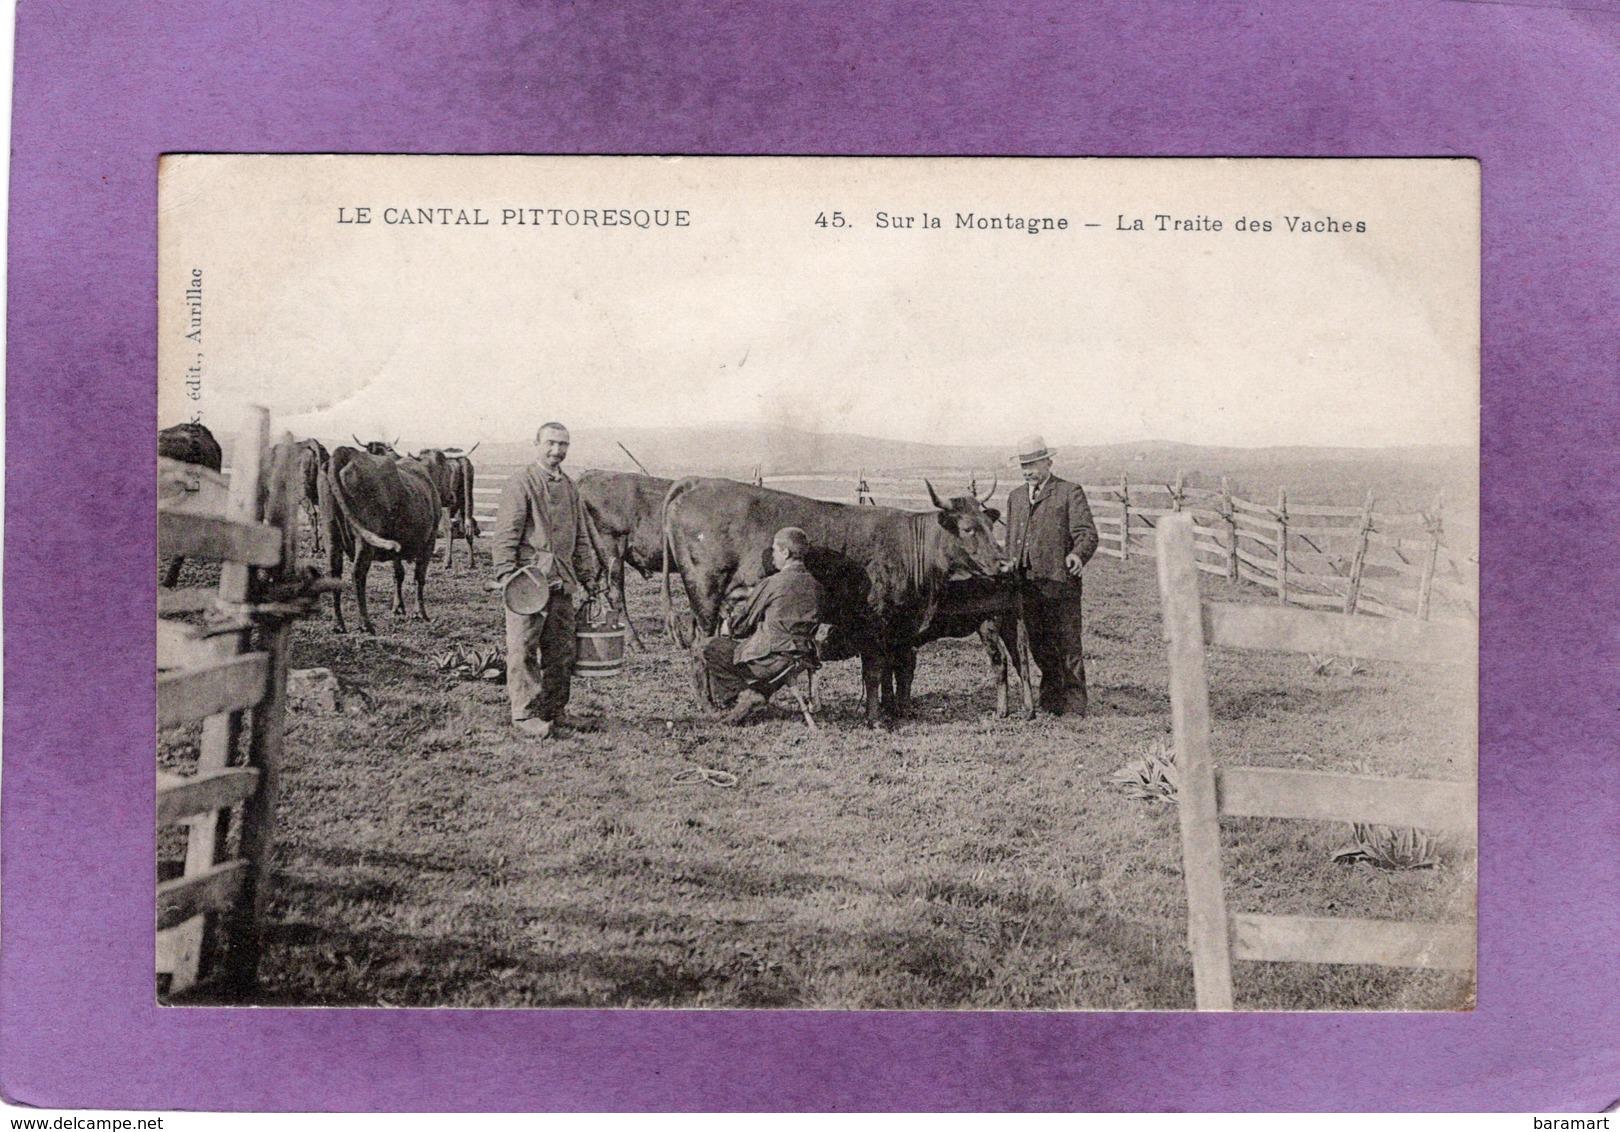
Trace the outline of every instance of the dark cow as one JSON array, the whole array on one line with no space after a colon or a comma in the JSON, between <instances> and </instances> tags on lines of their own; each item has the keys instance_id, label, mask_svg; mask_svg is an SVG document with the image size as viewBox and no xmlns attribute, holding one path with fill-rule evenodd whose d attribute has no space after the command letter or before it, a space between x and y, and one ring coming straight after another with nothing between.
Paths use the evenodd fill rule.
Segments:
<instances>
[{"instance_id":1,"label":"dark cow","mask_svg":"<svg viewBox=\"0 0 1620 1132\"><path fill-rule=\"evenodd\" d=\"M474 558L473 537L481 533L471 512L472 506L473 467L470 460L457 449L440 449L428 448L404 459L413 461L427 473L439 494L443 517L442 531L446 541L446 566L453 569L453 546L455 538L466 537L470 563ZM392 451L391 446L379 445L367 447L374 455Z\"/></svg>"},{"instance_id":2,"label":"dark cow","mask_svg":"<svg viewBox=\"0 0 1620 1132\"><path fill-rule=\"evenodd\" d=\"M357 436L351 435L356 444L368 454L376 456L384 456L399 458L397 450L398 438L392 443L380 441L364 442L360 441Z\"/></svg>"},{"instance_id":3,"label":"dark cow","mask_svg":"<svg viewBox=\"0 0 1620 1132\"><path fill-rule=\"evenodd\" d=\"M446 554L446 565L453 570L453 557L454 543L457 538L463 538L467 542L469 565L476 567L474 540L482 534L474 512L475 498L475 468L469 457L481 441L465 452L453 448L444 450L451 475L453 503L449 506Z\"/></svg>"},{"instance_id":4,"label":"dark cow","mask_svg":"<svg viewBox=\"0 0 1620 1132\"><path fill-rule=\"evenodd\" d=\"M220 445L207 427L197 422L187 422L160 430L158 437L158 456L206 468L217 473L222 471L223 458ZM170 563L162 584L164 588L173 588L177 583L184 559L177 556Z\"/></svg>"},{"instance_id":5,"label":"dark cow","mask_svg":"<svg viewBox=\"0 0 1620 1132\"><path fill-rule=\"evenodd\" d=\"M322 479L322 516L328 539L329 575L340 579L345 558L352 558L355 593L363 630L375 634L366 604L366 581L372 560L393 561L396 593L393 613L406 613L403 592L405 562L414 563L419 619L428 620L424 597L425 577L434 550L441 496L425 462L367 454L343 445L331 454L327 473ZM336 632L345 632L340 591L332 592Z\"/></svg>"},{"instance_id":6,"label":"dark cow","mask_svg":"<svg viewBox=\"0 0 1620 1132\"><path fill-rule=\"evenodd\" d=\"M805 564L827 591L823 617L837 633L849 655L861 656L868 722L876 725L884 687L937 611L947 581L952 575L991 576L1004 570L1003 557L991 534L993 519L978 499L966 495L943 503L928 485L935 512L918 512L826 502L729 480L692 478L674 483L664 501L662 525L665 549L663 584L667 619L673 625L669 572L679 570L700 629L715 633L727 595L758 583L768 573L772 540L776 530L793 525L806 531L811 545Z\"/></svg>"},{"instance_id":7,"label":"dark cow","mask_svg":"<svg viewBox=\"0 0 1620 1132\"><path fill-rule=\"evenodd\" d=\"M625 566L629 566L646 578L663 568L664 558L661 523L662 504L674 481L642 474L613 471L589 470L580 475L576 482L594 533L601 543L599 549L609 561L605 563L620 610L625 610Z\"/></svg>"},{"instance_id":8,"label":"dark cow","mask_svg":"<svg viewBox=\"0 0 1620 1132\"><path fill-rule=\"evenodd\" d=\"M314 551L318 556L323 550L322 525L320 519L320 481L329 463L329 453L318 440L310 438L296 442L294 446L294 475L300 487L300 504L314 533Z\"/></svg>"},{"instance_id":9,"label":"dark cow","mask_svg":"<svg viewBox=\"0 0 1620 1132\"><path fill-rule=\"evenodd\" d=\"M977 635L985 645L996 681L996 715L1007 717L1010 674L1018 674L1026 719L1034 714L1027 635L1022 626L1022 612L1017 578L1007 575L993 578L969 578L949 581L934 616L914 640L912 648L901 652L895 673L894 694L897 710L903 715L909 708L918 648L937 640L963 638Z\"/></svg>"}]
</instances>

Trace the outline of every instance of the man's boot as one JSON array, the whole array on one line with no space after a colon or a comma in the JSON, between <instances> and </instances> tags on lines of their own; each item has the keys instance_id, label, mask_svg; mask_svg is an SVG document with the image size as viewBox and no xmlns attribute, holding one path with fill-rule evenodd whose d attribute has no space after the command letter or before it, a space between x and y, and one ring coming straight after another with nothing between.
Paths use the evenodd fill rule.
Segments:
<instances>
[{"instance_id":1,"label":"man's boot","mask_svg":"<svg viewBox=\"0 0 1620 1132\"><path fill-rule=\"evenodd\" d=\"M765 705L767 701L766 697L751 689L745 688L740 694L735 704L725 715L722 721L730 725L740 725L754 709Z\"/></svg>"}]
</instances>

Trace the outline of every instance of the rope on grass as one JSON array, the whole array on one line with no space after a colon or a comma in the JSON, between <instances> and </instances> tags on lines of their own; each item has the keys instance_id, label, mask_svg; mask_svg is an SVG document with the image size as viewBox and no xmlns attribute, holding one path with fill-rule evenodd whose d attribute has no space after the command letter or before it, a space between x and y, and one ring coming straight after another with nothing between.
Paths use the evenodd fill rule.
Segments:
<instances>
[{"instance_id":1,"label":"rope on grass","mask_svg":"<svg viewBox=\"0 0 1620 1132\"><path fill-rule=\"evenodd\" d=\"M693 765L679 772L673 777L672 782L677 785L692 785L706 782L711 785L722 788L735 788L738 782L736 775L726 771L713 769L699 765Z\"/></svg>"}]
</instances>

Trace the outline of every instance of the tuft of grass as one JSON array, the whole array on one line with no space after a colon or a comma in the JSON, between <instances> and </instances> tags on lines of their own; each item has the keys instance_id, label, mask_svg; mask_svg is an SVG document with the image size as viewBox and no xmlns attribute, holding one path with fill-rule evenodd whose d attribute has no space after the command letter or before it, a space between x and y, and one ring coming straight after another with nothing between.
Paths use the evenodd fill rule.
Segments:
<instances>
[{"instance_id":1,"label":"tuft of grass","mask_svg":"<svg viewBox=\"0 0 1620 1132\"><path fill-rule=\"evenodd\" d=\"M1395 870L1430 868L1440 865L1440 842L1425 831L1411 828L1356 823L1352 826L1354 843L1333 852L1333 861L1364 860L1380 868Z\"/></svg>"},{"instance_id":2,"label":"tuft of grass","mask_svg":"<svg viewBox=\"0 0 1620 1132\"><path fill-rule=\"evenodd\" d=\"M1162 741L1157 741L1145 755L1128 763L1113 774L1110 779L1119 785L1130 797L1153 801L1177 801L1179 777L1174 761L1174 750Z\"/></svg>"}]
</instances>

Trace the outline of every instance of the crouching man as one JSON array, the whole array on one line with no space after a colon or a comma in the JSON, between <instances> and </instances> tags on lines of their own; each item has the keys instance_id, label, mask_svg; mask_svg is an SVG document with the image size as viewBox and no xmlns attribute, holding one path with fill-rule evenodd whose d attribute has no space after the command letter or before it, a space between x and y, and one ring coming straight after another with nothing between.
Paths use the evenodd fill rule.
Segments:
<instances>
[{"instance_id":1,"label":"crouching man","mask_svg":"<svg viewBox=\"0 0 1620 1132\"><path fill-rule=\"evenodd\" d=\"M724 722L740 725L750 712L766 703L789 669L813 660L823 597L823 589L803 564L809 541L803 530L791 527L778 531L773 540L773 561L778 571L763 580L753 592L741 614L732 622L732 637L710 637L693 647L693 683L701 705L725 713Z\"/></svg>"}]
</instances>

